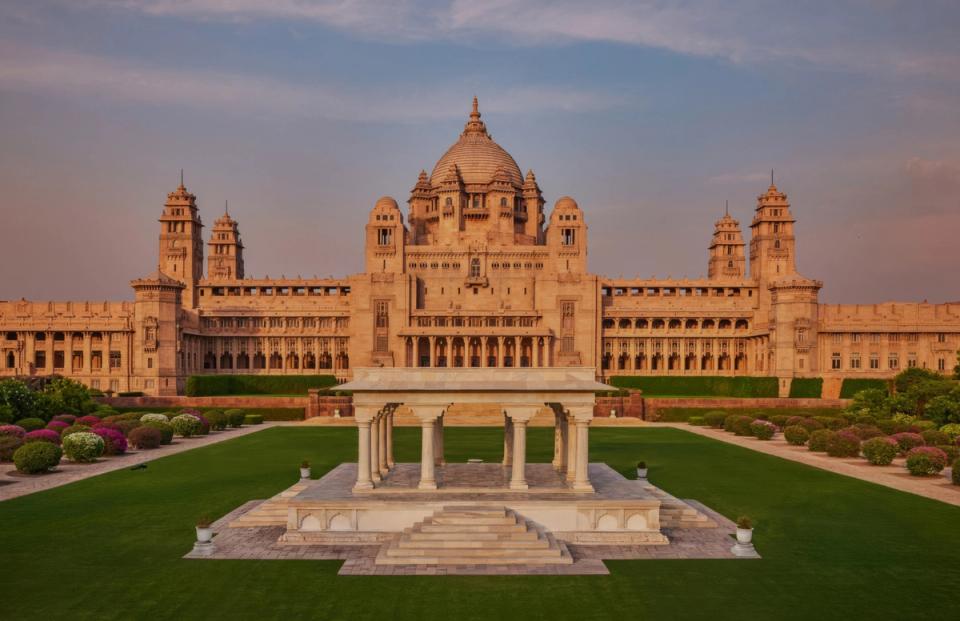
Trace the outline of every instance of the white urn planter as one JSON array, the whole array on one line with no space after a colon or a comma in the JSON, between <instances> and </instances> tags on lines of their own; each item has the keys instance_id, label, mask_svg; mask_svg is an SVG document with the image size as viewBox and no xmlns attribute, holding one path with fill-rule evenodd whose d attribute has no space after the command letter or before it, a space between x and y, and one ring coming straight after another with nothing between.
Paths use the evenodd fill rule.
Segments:
<instances>
[{"instance_id":1,"label":"white urn planter","mask_svg":"<svg viewBox=\"0 0 960 621\"><path fill-rule=\"evenodd\" d=\"M310 479L311 477L311 468L309 467L300 467L299 472L300 470L300 478L303 479Z\"/></svg>"},{"instance_id":2,"label":"white urn planter","mask_svg":"<svg viewBox=\"0 0 960 621\"><path fill-rule=\"evenodd\" d=\"M200 526L196 526L197 543L206 544L211 542L213 537L213 529L209 526L202 527Z\"/></svg>"},{"instance_id":3,"label":"white urn planter","mask_svg":"<svg viewBox=\"0 0 960 621\"><path fill-rule=\"evenodd\" d=\"M736 530L736 538L738 543L744 545L752 543L753 528L739 528L739 526Z\"/></svg>"},{"instance_id":4,"label":"white urn planter","mask_svg":"<svg viewBox=\"0 0 960 621\"><path fill-rule=\"evenodd\" d=\"M646 480L648 473L648 469L645 464L641 467L639 464L637 467L637 480Z\"/></svg>"}]
</instances>

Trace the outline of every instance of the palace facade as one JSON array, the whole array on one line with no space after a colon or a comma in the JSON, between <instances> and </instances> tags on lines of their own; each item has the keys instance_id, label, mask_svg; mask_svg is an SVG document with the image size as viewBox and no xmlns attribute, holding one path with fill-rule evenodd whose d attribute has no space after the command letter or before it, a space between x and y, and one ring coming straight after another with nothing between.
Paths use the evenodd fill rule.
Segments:
<instances>
[{"instance_id":1,"label":"palace facade","mask_svg":"<svg viewBox=\"0 0 960 621\"><path fill-rule=\"evenodd\" d=\"M795 223L788 197L773 184L759 196L750 225L748 248L739 222L728 214L717 221L709 249L706 278L691 280L612 279L587 271L587 223L575 199L559 198L549 213L533 170L524 175L512 157L490 137L475 102L463 132L428 174L422 170L407 200L406 216L390 196L376 201L365 229L365 272L340 279L262 279L245 277L243 246L237 221L226 212L216 220L206 243L196 198L182 184L168 196L159 220L158 270L134 281L131 301L0 301L0 376L63 374L98 389L163 395L182 394L187 376L198 374L331 374L349 380L353 366L460 367L530 367L595 366L599 379L615 375L749 375L778 377L784 393L793 377L889 377L910 366L951 372L960 343L960 304L896 303L828 306L817 301L822 283L797 273Z\"/></svg>"}]
</instances>

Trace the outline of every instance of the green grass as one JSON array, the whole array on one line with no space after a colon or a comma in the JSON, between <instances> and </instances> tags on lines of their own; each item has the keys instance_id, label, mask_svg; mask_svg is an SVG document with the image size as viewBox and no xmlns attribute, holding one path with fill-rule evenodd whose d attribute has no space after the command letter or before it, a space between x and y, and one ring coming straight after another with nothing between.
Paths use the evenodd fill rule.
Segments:
<instances>
[{"instance_id":1,"label":"green grass","mask_svg":"<svg viewBox=\"0 0 960 621\"><path fill-rule=\"evenodd\" d=\"M660 421L667 422L685 422L692 416L702 416L709 412L719 410L734 414L751 415L757 417L764 415L771 416L775 415L800 416L836 416L843 410L835 408L723 408L721 403L717 408L665 408L659 409Z\"/></svg>"},{"instance_id":2,"label":"green grass","mask_svg":"<svg viewBox=\"0 0 960 621\"><path fill-rule=\"evenodd\" d=\"M8 619L344 619L738 619L947 619L960 617L960 569L955 552L960 547L959 508L818 470L674 429L592 429L590 454L627 474L639 458L649 463L651 481L680 497L698 499L728 516L750 515L756 523L755 538L762 561L703 560L611 561L611 576L567 577L337 577L339 561L190 561L179 558L192 547L194 519L205 510L220 515L250 499L267 497L296 482L298 461L307 457L318 473L355 456L355 431L348 428L277 428L151 462L145 471L123 470L0 504L0 582L5 592L1 617ZM446 434L446 457L500 459L501 430L452 428ZM399 460L413 460L418 456L419 430L401 427L395 431ZM552 429L530 429L530 461L550 460Z\"/></svg>"},{"instance_id":3,"label":"green grass","mask_svg":"<svg viewBox=\"0 0 960 621\"><path fill-rule=\"evenodd\" d=\"M610 378L609 384L618 388L641 390L645 396L680 396L691 397L710 396L719 397L774 398L778 396L777 377L744 377L710 376L681 377L669 376L615 376Z\"/></svg>"}]
</instances>

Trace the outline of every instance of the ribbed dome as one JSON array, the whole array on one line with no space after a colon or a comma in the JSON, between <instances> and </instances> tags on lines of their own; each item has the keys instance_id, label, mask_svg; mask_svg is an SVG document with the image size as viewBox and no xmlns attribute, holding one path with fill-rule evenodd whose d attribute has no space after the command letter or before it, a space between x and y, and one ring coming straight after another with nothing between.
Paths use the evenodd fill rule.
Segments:
<instances>
[{"instance_id":1,"label":"ribbed dome","mask_svg":"<svg viewBox=\"0 0 960 621\"><path fill-rule=\"evenodd\" d=\"M510 154L492 140L486 130L485 124L481 121L476 98L474 97L473 110L462 134L457 142L452 145L436 164L430 178L431 185L436 186L443 180L452 165L456 165L465 184L488 184L499 169L503 169L511 183L522 187L523 179L520 169Z\"/></svg>"}]
</instances>

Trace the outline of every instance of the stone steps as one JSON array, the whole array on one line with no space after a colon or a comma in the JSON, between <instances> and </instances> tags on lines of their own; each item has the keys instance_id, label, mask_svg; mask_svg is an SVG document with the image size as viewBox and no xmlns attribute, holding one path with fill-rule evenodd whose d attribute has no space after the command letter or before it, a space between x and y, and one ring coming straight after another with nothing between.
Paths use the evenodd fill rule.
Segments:
<instances>
[{"instance_id":1,"label":"stone steps","mask_svg":"<svg viewBox=\"0 0 960 621\"><path fill-rule=\"evenodd\" d=\"M571 564L573 560L565 545L545 530L537 527L512 511L503 506L456 506L444 508L409 528L382 547L375 561L379 565L536 565Z\"/></svg>"},{"instance_id":2,"label":"stone steps","mask_svg":"<svg viewBox=\"0 0 960 621\"><path fill-rule=\"evenodd\" d=\"M272 497L228 524L228 528L245 528L275 526L285 526L287 522L289 499L297 495L308 485L309 481L300 481L289 488Z\"/></svg>"}]
</instances>

